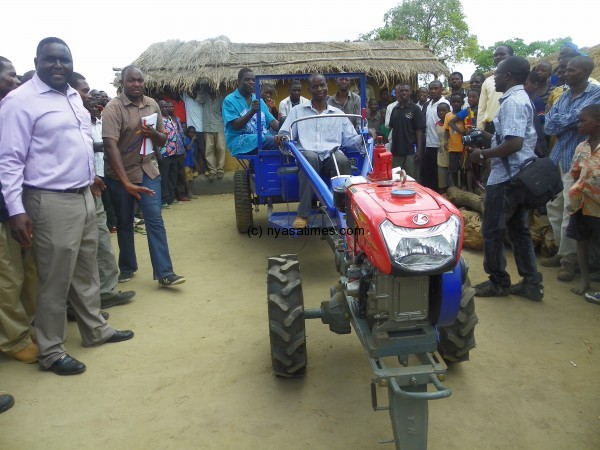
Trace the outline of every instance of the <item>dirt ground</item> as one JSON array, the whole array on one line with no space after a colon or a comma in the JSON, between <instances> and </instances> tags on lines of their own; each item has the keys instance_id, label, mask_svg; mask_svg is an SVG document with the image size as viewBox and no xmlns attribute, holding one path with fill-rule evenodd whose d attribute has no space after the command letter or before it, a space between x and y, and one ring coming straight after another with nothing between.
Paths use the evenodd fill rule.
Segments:
<instances>
[{"instance_id":1,"label":"dirt ground","mask_svg":"<svg viewBox=\"0 0 600 450\"><path fill-rule=\"evenodd\" d=\"M88 365L84 375L61 377L0 357L0 390L15 395L16 407L0 416L0 449L367 449L393 448L393 444L377 444L393 437L387 413L372 411L369 385L372 373L356 335L337 336L318 320L307 322L308 371L304 380L278 380L271 374L266 303L266 257L283 253L299 253L306 307L315 307L328 297L329 286L338 282L328 244L315 238L250 237L236 233L232 195L211 195L164 211L175 271L186 276L189 282L174 289L159 289L152 277L145 236L136 235L140 269L133 280L118 287L138 291L131 304L110 309L110 322L116 329L133 329L136 334L132 341L83 349L76 325L69 324L68 352ZM450 367L445 383L454 390L450 398L429 403L429 449L600 449L600 309L568 291L577 284L556 282L555 269L540 268L544 272L545 298L541 304L510 297L475 300L480 322L476 330L477 348L471 352L471 361ZM484 280L481 253L466 252L472 282ZM265 208L256 217L257 224L267 227ZM509 253L510 273L518 278Z\"/></svg>"}]
</instances>

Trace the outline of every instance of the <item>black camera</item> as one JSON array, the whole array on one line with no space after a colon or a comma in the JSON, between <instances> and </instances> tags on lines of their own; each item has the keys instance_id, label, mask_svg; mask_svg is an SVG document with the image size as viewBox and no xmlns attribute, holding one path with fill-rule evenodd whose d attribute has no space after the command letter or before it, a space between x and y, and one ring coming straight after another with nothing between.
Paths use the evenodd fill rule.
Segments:
<instances>
[{"instance_id":1,"label":"black camera","mask_svg":"<svg viewBox=\"0 0 600 450\"><path fill-rule=\"evenodd\" d=\"M482 131L476 128L470 132L466 135L462 137L462 142L464 146L469 147L483 147L484 143L484 135Z\"/></svg>"}]
</instances>

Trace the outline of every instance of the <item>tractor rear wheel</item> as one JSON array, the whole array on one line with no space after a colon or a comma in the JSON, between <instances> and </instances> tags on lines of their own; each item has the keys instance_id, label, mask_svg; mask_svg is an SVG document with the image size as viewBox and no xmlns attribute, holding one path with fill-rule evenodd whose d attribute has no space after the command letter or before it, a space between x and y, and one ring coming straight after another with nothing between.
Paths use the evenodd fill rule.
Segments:
<instances>
[{"instance_id":1,"label":"tractor rear wheel","mask_svg":"<svg viewBox=\"0 0 600 450\"><path fill-rule=\"evenodd\" d=\"M475 312L475 305L474 300L475 294L475 290L471 285L468 273L468 267L465 263L464 269L460 309L457 315L455 322L451 325L439 328L440 340L438 347L439 352L447 363L461 362L469 360L469 351L476 346L474 331L475 327L478 322L478 318Z\"/></svg>"},{"instance_id":2,"label":"tractor rear wheel","mask_svg":"<svg viewBox=\"0 0 600 450\"><path fill-rule=\"evenodd\" d=\"M270 342L273 372L278 376L285 377L300 377L305 375L307 361L304 308L302 285L297 255L282 255L277 257L269 257L268 262L268 275L267 279L268 299L268 311Z\"/></svg>"},{"instance_id":3,"label":"tractor rear wheel","mask_svg":"<svg viewBox=\"0 0 600 450\"><path fill-rule=\"evenodd\" d=\"M241 233L247 233L249 228L253 226L252 205L249 178L247 172L244 170L237 170L234 175L234 199L237 229Z\"/></svg>"}]
</instances>

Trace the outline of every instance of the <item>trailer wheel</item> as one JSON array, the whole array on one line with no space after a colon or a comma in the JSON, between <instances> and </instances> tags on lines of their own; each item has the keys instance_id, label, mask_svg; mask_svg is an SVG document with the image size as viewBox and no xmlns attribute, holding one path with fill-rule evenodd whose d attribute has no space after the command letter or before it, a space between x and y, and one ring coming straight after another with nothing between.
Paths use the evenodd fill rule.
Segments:
<instances>
[{"instance_id":1,"label":"trailer wheel","mask_svg":"<svg viewBox=\"0 0 600 450\"><path fill-rule=\"evenodd\" d=\"M237 229L241 233L247 233L249 228L253 226L252 206L249 179L246 170L237 170L234 175L234 199Z\"/></svg>"},{"instance_id":2,"label":"trailer wheel","mask_svg":"<svg viewBox=\"0 0 600 450\"><path fill-rule=\"evenodd\" d=\"M297 255L282 255L268 258L268 272L267 281L269 330L272 364L275 375L283 377L300 377L305 375L307 360L304 309L302 286Z\"/></svg>"},{"instance_id":3,"label":"trailer wheel","mask_svg":"<svg viewBox=\"0 0 600 450\"><path fill-rule=\"evenodd\" d=\"M450 363L461 362L469 360L469 351L476 346L474 331L475 327L478 322L478 318L475 312L475 305L474 300L475 294L475 290L471 285L468 273L468 268L466 264L464 266L464 280L462 286L462 291L459 311L455 322L451 325L439 328L440 341L438 345L438 350L445 361Z\"/></svg>"}]
</instances>

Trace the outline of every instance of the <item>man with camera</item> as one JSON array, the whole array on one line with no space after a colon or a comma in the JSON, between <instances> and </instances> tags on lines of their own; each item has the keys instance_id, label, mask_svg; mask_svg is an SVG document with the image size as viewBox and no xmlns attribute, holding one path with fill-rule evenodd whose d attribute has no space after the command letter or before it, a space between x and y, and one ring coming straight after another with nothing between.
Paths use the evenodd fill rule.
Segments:
<instances>
[{"instance_id":1,"label":"man with camera","mask_svg":"<svg viewBox=\"0 0 600 450\"><path fill-rule=\"evenodd\" d=\"M492 138L492 148L471 147L470 156L471 162L483 164L487 158L491 160L491 169L487 182L484 200L484 212L482 224L482 230L484 241L484 269L490 279L475 286L476 295L481 297L504 296L511 294L524 297L533 301L541 301L543 297L542 275L537 270L535 253L528 225L528 208L524 207L525 191L512 179L519 171L526 159L536 156L534 152L537 137L533 120L535 114L529 98L524 90L523 85L530 71L529 63L524 57L511 56L500 63L494 76L496 92L505 92L500 98L500 108L494 120L495 132ZM504 250L504 237L507 230L513 246L514 256L519 275L524 278L518 283L511 286L510 276L506 270L506 260Z\"/></svg>"}]
</instances>

